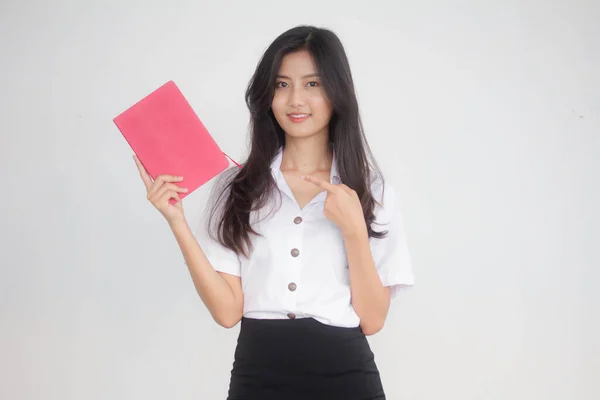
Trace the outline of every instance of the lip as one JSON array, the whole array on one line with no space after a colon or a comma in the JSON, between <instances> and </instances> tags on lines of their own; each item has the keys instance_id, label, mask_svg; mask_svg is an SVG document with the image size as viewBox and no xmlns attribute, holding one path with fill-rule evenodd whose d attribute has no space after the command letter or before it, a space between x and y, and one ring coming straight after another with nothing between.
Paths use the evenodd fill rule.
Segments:
<instances>
[{"instance_id":1,"label":"lip","mask_svg":"<svg viewBox=\"0 0 600 400\"><path fill-rule=\"evenodd\" d=\"M292 114L287 114L288 118L293 122L296 123L300 123L306 120L307 119L311 116L311 114L305 113L290 113ZM303 115L302 117L298 118L299 117L294 117L294 115Z\"/></svg>"}]
</instances>

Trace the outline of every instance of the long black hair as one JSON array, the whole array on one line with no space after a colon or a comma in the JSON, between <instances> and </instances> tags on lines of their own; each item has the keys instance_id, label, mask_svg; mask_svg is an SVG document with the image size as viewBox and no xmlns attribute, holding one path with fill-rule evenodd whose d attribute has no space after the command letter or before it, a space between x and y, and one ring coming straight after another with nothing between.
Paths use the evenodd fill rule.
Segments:
<instances>
[{"instance_id":1,"label":"long black hair","mask_svg":"<svg viewBox=\"0 0 600 400\"><path fill-rule=\"evenodd\" d=\"M276 187L276 183L271 173L271 162L285 144L285 134L276 120L271 108L277 76L283 57L287 54L299 50L306 50L310 53L317 68L326 95L332 106L332 114L329 126L329 141L335 154L341 181L358 193L370 237L383 237L387 232L375 232L371 227L376 202L370 189L370 184L374 174L383 179L366 141L361 120L350 67L343 45L337 35L330 30L311 26L298 26L279 35L263 54L246 90L245 100L250 112L250 154L241 169L229 171L224 185L217 186L218 192L213 194L213 206L209 220L211 237L238 254L247 256L251 247L251 237L257 233L250 224L250 213L265 206L271 194Z\"/></svg>"}]
</instances>

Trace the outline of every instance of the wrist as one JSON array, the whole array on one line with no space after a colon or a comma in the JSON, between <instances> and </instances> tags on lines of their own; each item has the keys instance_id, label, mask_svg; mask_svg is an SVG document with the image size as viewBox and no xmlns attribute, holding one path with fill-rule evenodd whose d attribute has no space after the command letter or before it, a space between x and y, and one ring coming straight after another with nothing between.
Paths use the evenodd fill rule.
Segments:
<instances>
[{"instance_id":1,"label":"wrist","mask_svg":"<svg viewBox=\"0 0 600 400\"><path fill-rule=\"evenodd\" d=\"M178 231L190 229L185 218L178 218L173 220L169 220L168 223L170 227L173 231Z\"/></svg>"},{"instance_id":2,"label":"wrist","mask_svg":"<svg viewBox=\"0 0 600 400\"><path fill-rule=\"evenodd\" d=\"M369 236L367 231L366 226L362 226L350 230L342 235L345 242L355 244L359 243L363 241L368 241Z\"/></svg>"}]
</instances>

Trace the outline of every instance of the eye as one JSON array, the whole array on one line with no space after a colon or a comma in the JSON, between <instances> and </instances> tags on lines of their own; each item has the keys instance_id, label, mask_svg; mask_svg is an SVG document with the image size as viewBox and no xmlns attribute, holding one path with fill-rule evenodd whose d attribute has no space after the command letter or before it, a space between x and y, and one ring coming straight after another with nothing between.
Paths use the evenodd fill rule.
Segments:
<instances>
[{"instance_id":1,"label":"eye","mask_svg":"<svg viewBox=\"0 0 600 400\"><path fill-rule=\"evenodd\" d=\"M315 87L319 86L319 83L315 81L312 81L307 84L307 85L311 87Z\"/></svg>"},{"instance_id":2,"label":"eye","mask_svg":"<svg viewBox=\"0 0 600 400\"><path fill-rule=\"evenodd\" d=\"M281 88L287 86L287 83L285 82L279 81L281 82L277 82L276 84L276 88Z\"/></svg>"}]
</instances>

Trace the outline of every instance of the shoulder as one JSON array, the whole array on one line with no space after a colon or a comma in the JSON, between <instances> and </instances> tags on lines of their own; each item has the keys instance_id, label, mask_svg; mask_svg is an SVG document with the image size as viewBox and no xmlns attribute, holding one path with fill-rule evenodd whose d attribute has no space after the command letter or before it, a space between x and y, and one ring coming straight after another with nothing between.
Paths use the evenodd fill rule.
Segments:
<instances>
[{"instance_id":1,"label":"shoulder","mask_svg":"<svg viewBox=\"0 0 600 400\"><path fill-rule=\"evenodd\" d=\"M211 181L207 183L207 198L205 198L205 205L201 217L205 229L211 230L216 228L215 224L217 224L224 211L224 206L231 191L231 186L239 172L239 167L235 166L231 166L222 172Z\"/></svg>"},{"instance_id":2,"label":"shoulder","mask_svg":"<svg viewBox=\"0 0 600 400\"><path fill-rule=\"evenodd\" d=\"M375 214L378 220L383 218L384 219L391 218L396 211L397 205L397 200L396 189L389 179L384 179L383 175L374 171L371 171L370 180L370 190L375 202Z\"/></svg>"}]
</instances>

